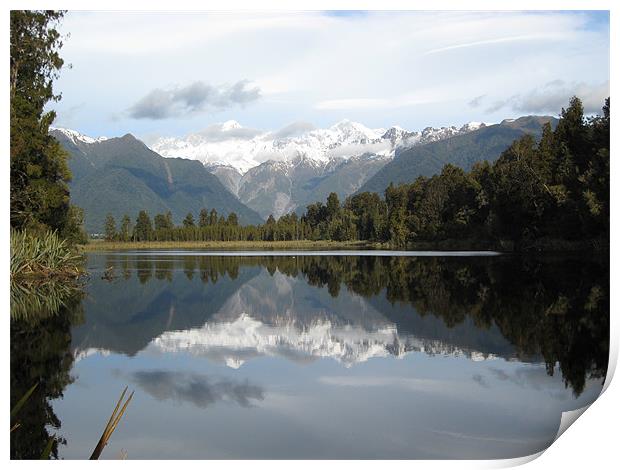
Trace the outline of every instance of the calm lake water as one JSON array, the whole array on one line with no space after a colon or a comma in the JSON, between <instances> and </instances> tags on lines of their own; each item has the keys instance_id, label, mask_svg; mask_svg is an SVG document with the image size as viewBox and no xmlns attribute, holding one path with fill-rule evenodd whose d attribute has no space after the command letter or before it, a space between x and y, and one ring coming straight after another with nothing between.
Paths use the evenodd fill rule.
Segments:
<instances>
[{"instance_id":1,"label":"calm lake water","mask_svg":"<svg viewBox=\"0 0 620 470\"><path fill-rule=\"evenodd\" d=\"M11 375L12 401L37 379L42 383L24 411L22 431L11 434L13 458L37 457L36 450L46 445L48 433L63 437L56 450L59 458L88 458L124 386L136 393L102 457L117 458L123 449L129 459L240 459L286 458L479 459L519 457L543 450L556 436L562 412L592 403L601 391L607 368L609 336L609 264L605 256L528 258L480 253L470 256L429 253L338 253L213 253L182 251L92 253L88 258L89 281L85 298L64 302L58 313L38 322L13 319L11 327Z\"/></svg>"}]
</instances>

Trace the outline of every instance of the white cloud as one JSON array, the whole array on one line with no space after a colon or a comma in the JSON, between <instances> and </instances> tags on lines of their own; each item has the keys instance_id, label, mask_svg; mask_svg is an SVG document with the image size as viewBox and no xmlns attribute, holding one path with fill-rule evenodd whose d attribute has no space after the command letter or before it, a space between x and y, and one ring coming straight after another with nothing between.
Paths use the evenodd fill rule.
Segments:
<instances>
[{"instance_id":1,"label":"white cloud","mask_svg":"<svg viewBox=\"0 0 620 470\"><path fill-rule=\"evenodd\" d=\"M517 98L512 106L516 111L523 112L557 112L563 107L567 107L568 100L573 96L578 96L582 101L586 113L591 113L600 112L605 100L609 95L609 80L602 83L593 84L583 83L566 83L560 80L556 80L538 89L535 89Z\"/></svg>"},{"instance_id":2,"label":"white cloud","mask_svg":"<svg viewBox=\"0 0 620 470\"><path fill-rule=\"evenodd\" d=\"M313 122L320 128L346 117L373 127L386 127L397 122L410 129L477 121L493 122L504 117L508 105L489 111L490 104L504 102L510 97L521 96L523 104L531 105L541 97L527 94L560 77L567 83L584 84L579 93L609 80L609 27L602 13L552 12L373 12L352 18L324 15L316 12L260 13L124 13L69 12L62 28L71 34L61 54L74 68L62 72L56 88L63 93L63 101L56 106L65 110L82 103L88 103L75 116L83 133L95 135L146 134L183 135L232 118L256 128L277 129L293 121ZM246 107L211 108L208 114L194 113L184 120L132 120L126 115L114 120L106 119L131 107L150 90L172 90L179 84L190 84L200 80L210 84L235 83L246 77L260 88L262 99ZM483 96L478 107L469 106L473 98Z\"/></svg>"},{"instance_id":3,"label":"white cloud","mask_svg":"<svg viewBox=\"0 0 620 470\"><path fill-rule=\"evenodd\" d=\"M439 89L434 89L431 88L389 98L354 98L340 99L321 101L314 105L315 109L322 110L335 110L388 109L406 108L416 105L434 103L445 101L448 97L453 95L454 91L449 92Z\"/></svg>"},{"instance_id":4,"label":"white cloud","mask_svg":"<svg viewBox=\"0 0 620 470\"><path fill-rule=\"evenodd\" d=\"M571 97L576 96L582 100L585 114L600 113L605 100L610 94L610 86L609 81L592 84L582 82L576 83L567 83L560 79L556 79L537 88L529 90L521 94L514 95L506 99L494 102L486 111L494 112L507 108L520 113L550 113L554 115L558 114L562 108L566 107Z\"/></svg>"},{"instance_id":5,"label":"white cloud","mask_svg":"<svg viewBox=\"0 0 620 470\"><path fill-rule=\"evenodd\" d=\"M542 33L538 34L501 37L465 43L455 44L427 51L423 54L428 55L435 54L459 49L492 45L513 42L533 41L554 40L566 39L567 35L559 33Z\"/></svg>"},{"instance_id":6,"label":"white cloud","mask_svg":"<svg viewBox=\"0 0 620 470\"><path fill-rule=\"evenodd\" d=\"M259 88L250 84L246 79L231 85L212 86L201 81L197 81L183 87L175 87L171 89L162 89L156 88L148 93L132 105L128 110L130 116L135 119L166 119L203 111L207 108L216 108L223 109L238 105L244 105L260 98L261 94Z\"/></svg>"},{"instance_id":7,"label":"white cloud","mask_svg":"<svg viewBox=\"0 0 620 470\"><path fill-rule=\"evenodd\" d=\"M383 99L359 98L355 98L351 99L341 99L321 101L315 105L315 108L321 110L334 110L332 109L340 110L363 109L368 109L383 108L389 105L389 100Z\"/></svg>"}]
</instances>

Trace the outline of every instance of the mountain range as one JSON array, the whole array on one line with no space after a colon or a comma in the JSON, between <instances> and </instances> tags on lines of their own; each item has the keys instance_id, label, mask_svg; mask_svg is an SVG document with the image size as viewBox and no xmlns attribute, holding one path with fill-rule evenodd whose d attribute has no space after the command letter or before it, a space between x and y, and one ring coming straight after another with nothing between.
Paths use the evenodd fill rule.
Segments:
<instances>
[{"instance_id":1,"label":"mountain range","mask_svg":"<svg viewBox=\"0 0 620 470\"><path fill-rule=\"evenodd\" d=\"M336 192L341 199L355 192L403 149L434 142L465 134L486 127L481 123L469 123L459 128L453 126L438 128L428 127L421 131L408 131L396 126L386 129L371 129L359 123L343 120L326 129L313 129L301 124L289 126L277 132L265 132L243 127L234 120L211 126L201 133L190 134L184 138L160 138L150 146L163 156L199 159L242 202L257 212L265 219L272 214L277 218L291 211L303 212L307 205L318 200L325 200L330 192Z\"/></svg>"},{"instance_id":2,"label":"mountain range","mask_svg":"<svg viewBox=\"0 0 620 470\"><path fill-rule=\"evenodd\" d=\"M440 173L444 165L449 163L469 171L474 163L485 160L491 162L498 158L503 151L515 140L526 134L531 134L538 139L542 133L543 125L549 121L554 129L558 119L548 116L527 116L516 119L507 119L498 124L485 126L474 131L423 145L414 146L401 152L379 170L360 187L359 192L368 191L382 193L390 183L399 184L413 181L419 176L430 176Z\"/></svg>"},{"instance_id":3,"label":"mountain range","mask_svg":"<svg viewBox=\"0 0 620 470\"><path fill-rule=\"evenodd\" d=\"M124 214L128 214L134 221L140 210L146 209L152 217L156 214L172 211L174 223L180 223L188 212L193 211L195 218L202 207L215 208L222 216L234 211L238 215L240 223L262 223L261 217L242 203L222 185L218 178L207 170L200 162L178 158L164 158L150 149L142 142L130 134L115 138L91 138L69 129L55 128L50 132L70 154L69 164L73 177L70 186L72 202L85 210L85 229L90 233L102 233L106 216L110 212L119 224Z\"/></svg>"},{"instance_id":4,"label":"mountain range","mask_svg":"<svg viewBox=\"0 0 620 470\"><path fill-rule=\"evenodd\" d=\"M201 208L215 208L222 216L236 211L241 223L260 223L272 215L277 218L292 211L301 214L309 203L325 201L330 192L336 192L341 200L356 192L367 191L382 193L390 183L410 182L420 175L429 176L440 172L444 164L451 163L467 170L478 160L493 161L516 139L527 133L539 137L545 122L557 123L557 119L547 116L527 116L491 125L473 122L457 127L426 128L421 131L409 131L399 127L373 129L345 119L326 129L316 129L307 124L297 123L275 132L247 128L234 121L211 125L203 131L182 138L162 137L151 143L150 148L130 134L116 138L92 138L70 129L55 128L51 132L71 155L70 166L73 176L71 191L73 203L85 209L85 226L90 233L102 232L106 213L112 213L118 221L126 212L134 219L140 209L146 209L152 215L170 210L178 224L190 210L196 217Z\"/></svg>"}]
</instances>

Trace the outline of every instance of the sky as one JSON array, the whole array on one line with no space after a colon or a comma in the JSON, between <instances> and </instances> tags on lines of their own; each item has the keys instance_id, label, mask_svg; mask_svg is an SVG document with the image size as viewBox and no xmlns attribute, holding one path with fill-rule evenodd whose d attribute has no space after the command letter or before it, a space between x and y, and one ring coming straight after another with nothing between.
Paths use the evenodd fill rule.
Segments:
<instances>
[{"instance_id":1,"label":"sky","mask_svg":"<svg viewBox=\"0 0 620 470\"><path fill-rule=\"evenodd\" d=\"M598 112L609 93L609 12L339 12L216 12L210 13L68 12L60 27L68 35L60 52L66 63L54 88L63 95L61 101L50 106L59 113L54 126L71 128L91 136L118 136L131 133L148 142L160 137L180 137L206 129L211 124L234 120L249 128L277 131L292 126L326 128L345 118L376 129L398 125L409 130L462 124L472 121L491 123L528 114L557 115L573 94L582 98L587 113Z\"/></svg>"}]
</instances>

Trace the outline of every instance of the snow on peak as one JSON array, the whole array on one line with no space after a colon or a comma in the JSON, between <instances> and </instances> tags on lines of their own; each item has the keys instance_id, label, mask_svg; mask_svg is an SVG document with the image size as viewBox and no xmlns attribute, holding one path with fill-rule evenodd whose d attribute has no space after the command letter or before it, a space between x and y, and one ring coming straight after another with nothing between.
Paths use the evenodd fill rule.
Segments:
<instances>
[{"instance_id":1,"label":"snow on peak","mask_svg":"<svg viewBox=\"0 0 620 470\"><path fill-rule=\"evenodd\" d=\"M393 157L396 150L447 138L476 130L485 124L474 122L466 124L459 129L455 126L438 128L428 127L421 131L410 132L398 126L393 126L388 129L371 129L360 123L344 119L325 129L306 128L292 135L283 136L280 132L265 131L244 127L236 121L232 120L211 125L202 131L188 135L183 138L167 137L160 138L150 147L156 152L165 157L180 157L198 160L209 166L216 164L234 167L242 174L267 161L290 163L303 159L324 165L335 159L346 159L366 154L374 154L383 157Z\"/></svg>"},{"instance_id":2,"label":"snow on peak","mask_svg":"<svg viewBox=\"0 0 620 470\"><path fill-rule=\"evenodd\" d=\"M469 132L474 131L486 126L486 124L482 122L471 121L471 122L465 124L461 127L460 131L465 132Z\"/></svg>"},{"instance_id":3,"label":"snow on peak","mask_svg":"<svg viewBox=\"0 0 620 470\"><path fill-rule=\"evenodd\" d=\"M388 139L395 142L395 141L400 140L405 137L410 133L404 129L398 126L392 126L383 133L382 138L384 139Z\"/></svg>"},{"instance_id":4,"label":"snow on peak","mask_svg":"<svg viewBox=\"0 0 620 470\"><path fill-rule=\"evenodd\" d=\"M82 134L77 131L71 129L60 127L50 127L50 131L58 131L64 135L75 144L80 143L78 142L89 144L100 142L107 140L108 137L102 136L95 138L87 136Z\"/></svg>"},{"instance_id":5,"label":"snow on peak","mask_svg":"<svg viewBox=\"0 0 620 470\"><path fill-rule=\"evenodd\" d=\"M330 127L330 130L343 135L345 140L349 140L353 139L358 140L375 140L380 138L380 134L378 134L373 130L366 127L363 124L344 119Z\"/></svg>"}]
</instances>

